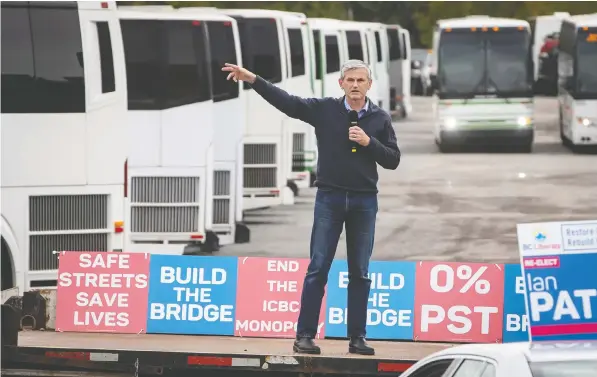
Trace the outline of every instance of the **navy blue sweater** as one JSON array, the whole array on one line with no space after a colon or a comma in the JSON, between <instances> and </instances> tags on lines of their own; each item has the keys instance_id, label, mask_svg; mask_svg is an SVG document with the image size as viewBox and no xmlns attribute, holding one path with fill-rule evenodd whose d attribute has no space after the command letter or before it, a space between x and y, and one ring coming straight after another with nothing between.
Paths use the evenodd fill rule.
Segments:
<instances>
[{"instance_id":1,"label":"navy blue sweater","mask_svg":"<svg viewBox=\"0 0 597 377\"><path fill-rule=\"evenodd\" d=\"M288 116L306 122L314 127L317 139L318 153L317 178L315 183L316 187L328 187L357 192L378 192L377 185L378 179L377 164L386 169L396 169L400 162L401 153L398 147L395 134L390 116L380 108L370 101L368 110L359 120L358 125L370 138L370 144L366 147L358 145L356 153L351 152L351 147L354 143L349 140L348 131L350 120L344 104L344 97L338 98L303 98L292 95L270 83L257 75L256 81L252 85L253 89L269 103Z\"/></svg>"}]
</instances>

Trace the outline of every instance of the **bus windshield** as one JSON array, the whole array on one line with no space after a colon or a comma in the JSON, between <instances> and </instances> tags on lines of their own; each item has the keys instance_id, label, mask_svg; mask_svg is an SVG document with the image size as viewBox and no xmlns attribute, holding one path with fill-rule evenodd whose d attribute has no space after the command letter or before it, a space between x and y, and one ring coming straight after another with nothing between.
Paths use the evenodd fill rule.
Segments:
<instances>
[{"instance_id":1,"label":"bus windshield","mask_svg":"<svg viewBox=\"0 0 597 377\"><path fill-rule=\"evenodd\" d=\"M577 56L576 60L577 64L577 92L581 94L587 94L592 95L591 98L597 98L597 69L594 68L597 67L597 28L593 28L593 30L583 31L579 31L577 41Z\"/></svg>"},{"instance_id":2,"label":"bus windshield","mask_svg":"<svg viewBox=\"0 0 597 377\"><path fill-rule=\"evenodd\" d=\"M487 64L488 76L490 80L488 90L489 92L513 93L528 92L532 90L532 83L530 79L533 73L529 70L529 53L530 43L528 33L515 31L501 31L493 33L487 33Z\"/></svg>"},{"instance_id":3,"label":"bus windshield","mask_svg":"<svg viewBox=\"0 0 597 377\"><path fill-rule=\"evenodd\" d=\"M443 33L440 42L438 61L439 68L438 75L439 92L463 94L475 93L475 86L484 79L485 63L484 41L478 34L472 33Z\"/></svg>"},{"instance_id":4,"label":"bus windshield","mask_svg":"<svg viewBox=\"0 0 597 377\"><path fill-rule=\"evenodd\" d=\"M481 32L465 31L445 32L441 35L438 61L439 65L438 80L440 95L455 95L468 97L478 95L519 96L532 96L532 74L529 62L529 52L530 46L529 35L527 31L511 30L506 29L497 31Z\"/></svg>"}]
</instances>

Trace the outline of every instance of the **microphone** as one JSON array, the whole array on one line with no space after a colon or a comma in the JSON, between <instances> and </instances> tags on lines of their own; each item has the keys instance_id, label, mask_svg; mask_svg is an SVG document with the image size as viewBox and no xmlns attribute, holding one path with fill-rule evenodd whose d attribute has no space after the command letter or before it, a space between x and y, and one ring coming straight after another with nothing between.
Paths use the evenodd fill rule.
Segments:
<instances>
[{"instance_id":1,"label":"microphone","mask_svg":"<svg viewBox=\"0 0 597 377\"><path fill-rule=\"evenodd\" d=\"M358 124L358 112L354 110L351 110L349 113L350 127L359 125ZM353 141L352 144L352 150L351 150L353 153L356 152L357 146L358 143L357 143Z\"/></svg>"}]
</instances>

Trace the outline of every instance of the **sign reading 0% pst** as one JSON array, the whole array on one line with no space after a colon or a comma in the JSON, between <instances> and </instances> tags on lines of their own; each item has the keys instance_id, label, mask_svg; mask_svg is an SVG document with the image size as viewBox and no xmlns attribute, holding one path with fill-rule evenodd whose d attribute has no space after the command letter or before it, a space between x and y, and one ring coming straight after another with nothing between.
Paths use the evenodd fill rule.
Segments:
<instances>
[{"instance_id":1,"label":"sign reading 0% pst","mask_svg":"<svg viewBox=\"0 0 597 377\"><path fill-rule=\"evenodd\" d=\"M504 266L496 264L468 263L453 263L419 262L417 266L415 300L415 322L414 339L426 341L487 342L501 342L502 334L502 322L504 282Z\"/></svg>"}]
</instances>

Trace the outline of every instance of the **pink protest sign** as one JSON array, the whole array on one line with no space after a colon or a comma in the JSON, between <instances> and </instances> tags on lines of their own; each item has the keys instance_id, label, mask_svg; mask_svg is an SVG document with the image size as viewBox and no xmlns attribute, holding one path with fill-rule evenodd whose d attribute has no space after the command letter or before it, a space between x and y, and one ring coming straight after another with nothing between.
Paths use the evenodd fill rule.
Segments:
<instances>
[{"instance_id":1,"label":"pink protest sign","mask_svg":"<svg viewBox=\"0 0 597 377\"><path fill-rule=\"evenodd\" d=\"M303 281L309 263L309 259L266 258L253 257L239 258L237 286L235 336L271 337L290 338L296 336L296 326L299 312ZM324 338L324 333L326 298L324 294L320 313L317 338Z\"/></svg>"},{"instance_id":2,"label":"pink protest sign","mask_svg":"<svg viewBox=\"0 0 597 377\"><path fill-rule=\"evenodd\" d=\"M149 254L141 253L98 252L61 252L59 256L56 321L56 331L87 332L142 333L146 330L148 299Z\"/></svg>"}]
</instances>

